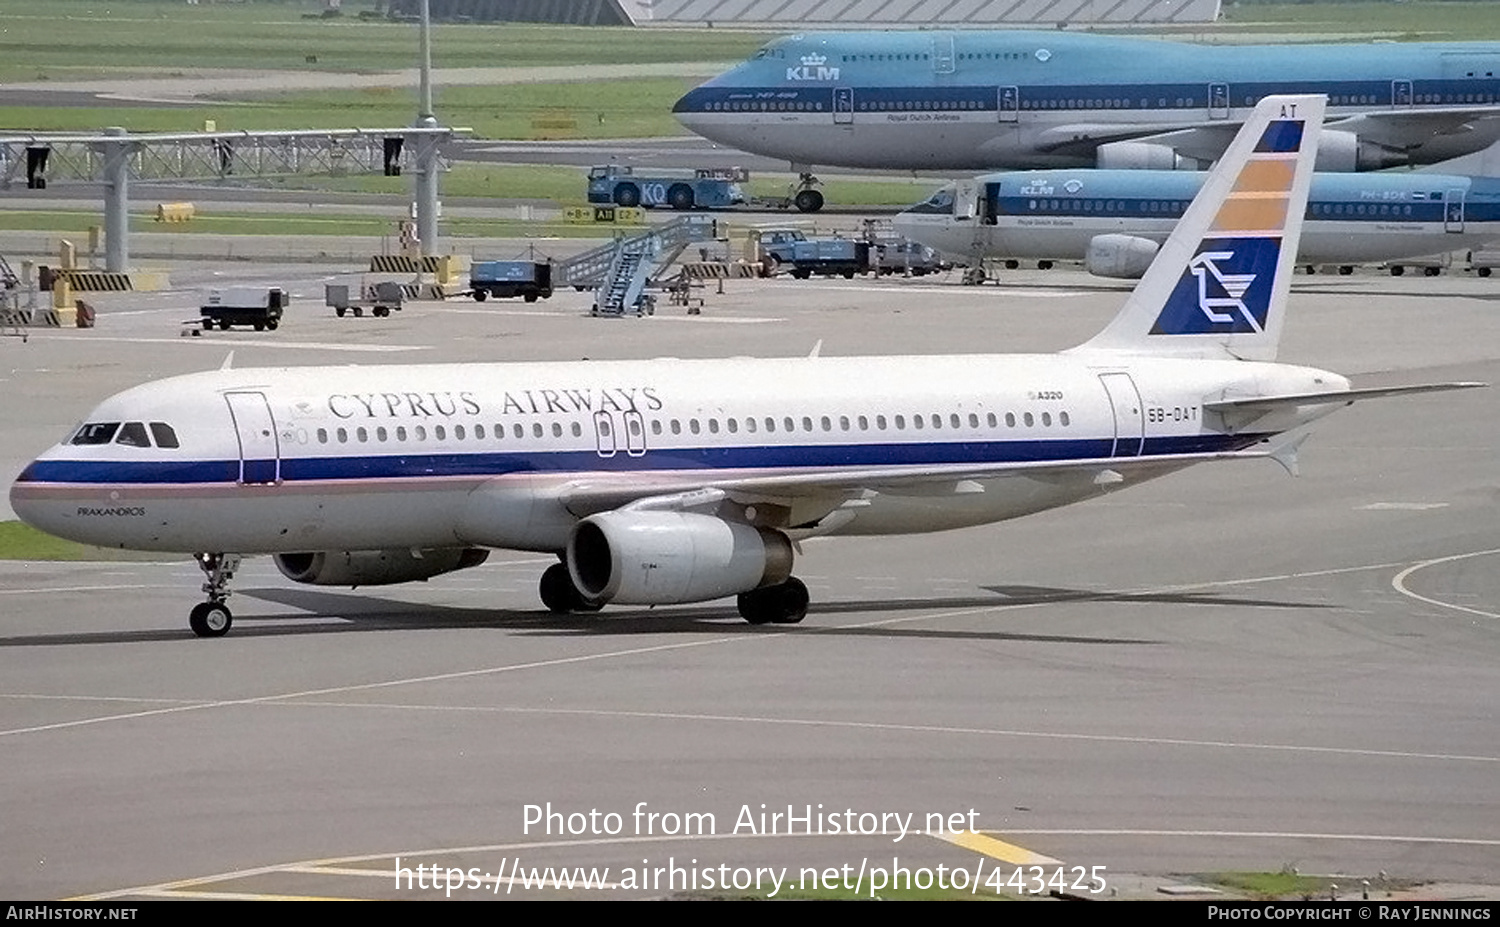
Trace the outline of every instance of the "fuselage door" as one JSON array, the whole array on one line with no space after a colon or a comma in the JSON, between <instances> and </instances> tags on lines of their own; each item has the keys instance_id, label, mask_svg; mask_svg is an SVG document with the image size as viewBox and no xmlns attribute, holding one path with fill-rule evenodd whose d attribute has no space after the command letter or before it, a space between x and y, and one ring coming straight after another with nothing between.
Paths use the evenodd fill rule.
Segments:
<instances>
[{"instance_id":1,"label":"fuselage door","mask_svg":"<svg viewBox=\"0 0 1500 927\"><path fill-rule=\"evenodd\" d=\"M1018 86L1010 85L997 87L997 117L999 122L1017 122L1020 107Z\"/></svg>"},{"instance_id":2,"label":"fuselage door","mask_svg":"<svg viewBox=\"0 0 1500 927\"><path fill-rule=\"evenodd\" d=\"M1110 457L1131 457L1140 455L1144 441L1144 417L1142 403L1137 389L1128 373L1101 373L1100 379L1108 396L1112 408L1114 423L1114 441Z\"/></svg>"},{"instance_id":3,"label":"fuselage door","mask_svg":"<svg viewBox=\"0 0 1500 927\"><path fill-rule=\"evenodd\" d=\"M229 392L224 394L235 426L240 452L240 473L238 482L242 484L273 484L279 482L279 441L270 407L262 392Z\"/></svg>"},{"instance_id":4,"label":"fuselage door","mask_svg":"<svg viewBox=\"0 0 1500 927\"><path fill-rule=\"evenodd\" d=\"M623 412L626 446L628 455L634 457L644 456L646 452L645 439L645 427L642 415L639 411L633 409Z\"/></svg>"},{"instance_id":5,"label":"fuselage door","mask_svg":"<svg viewBox=\"0 0 1500 927\"><path fill-rule=\"evenodd\" d=\"M989 182L984 185L984 204L982 212L982 223L986 225L997 225L1002 211L1001 206L1001 200L1002 182Z\"/></svg>"},{"instance_id":6,"label":"fuselage door","mask_svg":"<svg viewBox=\"0 0 1500 927\"><path fill-rule=\"evenodd\" d=\"M1392 85L1392 105L1398 107L1409 107L1413 105L1413 89L1411 80L1393 80Z\"/></svg>"},{"instance_id":7,"label":"fuselage door","mask_svg":"<svg viewBox=\"0 0 1500 927\"><path fill-rule=\"evenodd\" d=\"M933 35L932 42L932 61L934 74L947 75L954 73L955 66L954 39L952 33L941 33Z\"/></svg>"},{"instance_id":8,"label":"fuselage door","mask_svg":"<svg viewBox=\"0 0 1500 927\"><path fill-rule=\"evenodd\" d=\"M960 180L955 183L954 194L953 215L955 219L967 221L974 218L979 208L979 193L977 180Z\"/></svg>"},{"instance_id":9,"label":"fuselage door","mask_svg":"<svg viewBox=\"0 0 1500 927\"><path fill-rule=\"evenodd\" d=\"M596 432L596 446L598 455L603 458L613 457L617 451L617 444L615 432L615 424L610 414L604 411L597 411L593 415Z\"/></svg>"},{"instance_id":10,"label":"fuselage door","mask_svg":"<svg viewBox=\"0 0 1500 927\"><path fill-rule=\"evenodd\" d=\"M1230 112L1229 84L1216 82L1208 84L1208 118L1217 120L1228 119Z\"/></svg>"},{"instance_id":11,"label":"fuselage door","mask_svg":"<svg viewBox=\"0 0 1500 927\"><path fill-rule=\"evenodd\" d=\"M854 115L854 99L853 88L847 87L834 87L833 118L835 124L852 124Z\"/></svg>"},{"instance_id":12,"label":"fuselage door","mask_svg":"<svg viewBox=\"0 0 1500 927\"><path fill-rule=\"evenodd\" d=\"M1458 188L1445 190L1444 197L1444 226L1445 232L1454 233L1464 232L1464 189Z\"/></svg>"}]
</instances>

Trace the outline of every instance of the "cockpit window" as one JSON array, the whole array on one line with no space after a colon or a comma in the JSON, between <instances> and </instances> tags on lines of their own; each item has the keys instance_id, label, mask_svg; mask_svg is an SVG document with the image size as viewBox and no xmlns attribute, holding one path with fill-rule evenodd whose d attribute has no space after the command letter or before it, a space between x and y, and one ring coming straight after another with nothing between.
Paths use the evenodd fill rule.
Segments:
<instances>
[{"instance_id":1,"label":"cockpit window","mask_svg":"<svg viewBox=\"0 0 1500 927\"><path fill-rule=\"evenodd\" d=\"M168 424L161 422L151 422L149 426L153 438L157 447L162 448L177 448L181 446L173 428Z\"/></svg>"},{"instance_id":2,"label":"cockpit window","mask_svg":"<svg viewBox=\"0 0 1500 927\"><path fill-rule=\"evenodd\" d=\"M955 191L953 187L944 187L936 192L926 200L911 207L907 211L913 213L942 214L947 215L952 213L955 196Z\"/></svg>"},{"instance_id":3,"label":"cockpit window","mask_svg":"<svg viewBox=\"0 0 1500 927\"><path fill-rule=\"evenodd\" d=\"M73 445L100 445L110 443L121 424L117 422L108 422L106 423L89 423L82 425L72 438L69 443Z\"/></svg>"},{"instance_id":4,"label":"cockpit window","mask_svg":"<svg viewBox=\"0 0 1500 927\"><path fill-rule=\"evenodd\" d=\"M115 443L128 446L139 447L150 447L151 445L145 425L139 422L126 422L121 428L116 438Z\"/></svg>"}]
</instances>

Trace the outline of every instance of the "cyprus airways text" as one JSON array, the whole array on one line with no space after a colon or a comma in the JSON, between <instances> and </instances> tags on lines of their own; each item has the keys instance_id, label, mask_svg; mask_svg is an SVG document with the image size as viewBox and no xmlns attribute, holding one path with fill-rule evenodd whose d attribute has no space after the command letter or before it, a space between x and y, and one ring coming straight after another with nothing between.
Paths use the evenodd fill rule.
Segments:
<instances>
[{"instance_id":1,"label":"cyprus airways text","mask_svg":"<svg viewBox=\"0 0 1500 927\"><path fill-rule=\"evenodd\" d=\"M883 812L825 808L824 804L774 806L742 804L730 830L719 831L719 818L712 812L657 811L641 801L631 812L604 811L596 808L585 811L556 810L551 803L523 805L523 830L524 834L569 835L619 835L628 831L635 836L712 835L724 833L740 835L890 835L898 843L908 835L925 833L936 835L978 831L978 814L976 810L924 813L887 811Z\"/></svg>"}]
</instances>

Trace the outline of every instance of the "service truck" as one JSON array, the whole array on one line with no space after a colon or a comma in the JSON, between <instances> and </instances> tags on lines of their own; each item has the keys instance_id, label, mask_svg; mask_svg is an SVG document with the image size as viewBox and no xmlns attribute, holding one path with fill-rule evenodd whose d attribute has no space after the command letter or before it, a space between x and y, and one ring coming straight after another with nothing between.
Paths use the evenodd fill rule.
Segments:
<instances>
[{"instance_id":1,"label":"service truck","mask_svg":"<svg viewBox=\"0 0 1500 927\"><path fill-rule=\"evenodd\" d=\"M806 279L815 274L825 276L839 275L851 280L855 275L868 273L872 269L870 260L871 244L862 240L839 238L811 239L793 242L791 260L787 265L790 275L798 279Z\"/></svg>"},{"instance_id":2,"label":"service truck","mask_svg":"<svg viewBox=\"0 0 1500 927\"><path fill-rule=\"evenodd\" d=\"M474 299L481 302L491 295L497 298L513 298L520 295L528 302L549 298L553 293L551 264L526 261L483 261L471 265L469 286Z\"/></svg>"},{"instance_id":3,"label":"service truck","mask_svg":"<svg viewBox=\"0 0 1500 927\"><path fill-rule=\"evenodd\" d=\"M206 303L200 307L201 325L206 330L216 325L221 330L227 330L232 326L251 326L257 331L277 329L290 295L280 287L232 287L211 290Z\"/></svg>"}]
</instances>

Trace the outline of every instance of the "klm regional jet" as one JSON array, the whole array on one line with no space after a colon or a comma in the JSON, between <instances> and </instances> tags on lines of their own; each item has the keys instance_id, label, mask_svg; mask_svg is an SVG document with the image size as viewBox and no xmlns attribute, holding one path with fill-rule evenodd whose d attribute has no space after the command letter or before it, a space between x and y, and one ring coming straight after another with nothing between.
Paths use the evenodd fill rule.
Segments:
<instances>
[{"instance_id":1,"label":"klm regional jet","mask_svg":"<svg viewBox=\"0 0 1500 927\"><path fill-rule=\"evenodd\" d=\"M1095 275L1133 279L1141 277L1208 175L1181 171L1120 171L1074 169L996 173L950 184L894 217L896 232L976 267L983 260L1080 260ZM1500 239L1500 179L1418 172L1354 174L1316 173L1313 179L1297 261L1306 266L1337 265L1342 272L1356 264L1391 262L1475 248Z\"/></svg>"},{"instance_id":2,"label":"klm regional jet","mask_svg":"<svg viewBox=\"0 0 1500 927\"><path fill-rule=\"evenodd\" d=\"M1158 168L1204 167L1217 158L1261 97L1288 92L1328 96L1328 118L1318 157L1319 170L1349 171L1434 163L1483 149L1500 138L1500 43L1216 46L1066 32L816 32L780 38L759 49L750 60L690 91L677 102L673 113L690 130L722 144L791 162L805 170L814 165L910 170L986 170L1053 167Z\"/></svg>"},{"instance_id":3,"label":"klm regional jet","mask_svg":"<svg viewBox=\"0 0 1500 927\"><path fill-rule=\"evenodd\" d=\"M796 623L809 609L808 589L792 572L799 541L813 537L927 532L995 522L1100 496L1204 462L1271 457L1291 468L1307 425L1357 399L1465 386L1457 383L1356 390L1340 374L1275 362L1324 100L1307 96L1268 98L1259 105L1118 315L1093 340L1062 354L624 361L216 370L142 385L107 399L20 474L9 497L19 517L46 532L101 546L194 553L208 578L189 625L200 636L219 636L229 630L228 585L243 554L269 554L293 582L352 586L420 580L480 564L491 547L548 552L560 559L540 575L540 599L553 611L700 602L733 595L749 623Z\"/></svg>"}]
</instances>

